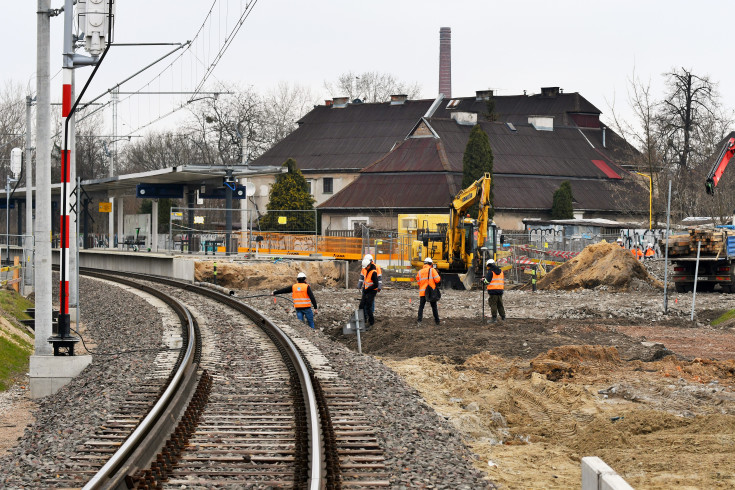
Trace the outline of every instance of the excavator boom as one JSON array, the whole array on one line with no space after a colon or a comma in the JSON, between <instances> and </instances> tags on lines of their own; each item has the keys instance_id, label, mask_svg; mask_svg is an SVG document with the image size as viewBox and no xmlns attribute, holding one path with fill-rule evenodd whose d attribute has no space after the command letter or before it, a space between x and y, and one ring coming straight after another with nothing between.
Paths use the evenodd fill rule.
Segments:
<instances>
[{"instance_id":1,"label":"excavator boom","mask_svg":"<svg viewBox=\"0 0 735 490\"><path fill-rule=\"evenodd\" d=\"M709 173L706 180L706 190L708 194L714 194L715 187L717 186L719 181L729 162L735 154L735 138L730 138L723 147L718 157L715 161L712 168Z\"/></svg>"}]
</instances>

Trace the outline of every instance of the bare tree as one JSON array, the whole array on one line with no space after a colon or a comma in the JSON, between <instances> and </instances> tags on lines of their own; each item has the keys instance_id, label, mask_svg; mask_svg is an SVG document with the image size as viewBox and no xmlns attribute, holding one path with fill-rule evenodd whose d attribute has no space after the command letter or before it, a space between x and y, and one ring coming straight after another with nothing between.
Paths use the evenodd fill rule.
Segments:
<instances>
[{"instance_id":1,"label":"bare tree","mask_svg":"<svg viewBox=\"0 0 735 490\"><path fill-rule=\"evenodd\" d=\"M282 82L264 98L265 125L268 140L273 144L283 139L297 127L297 121L307 113L317 103L317 99L307 87L296 85L292 85Z\"/></svg>"},{"instance_id":2,"label":"bare tree","mask_svg":"<svg viewBox=\"0 0 735 490\"><path fill-rule=\"evenodd\" d=\"M76 155L75 159L76 163L77 174L82 180L103 178L108 175L108 167L109 163L105 149L105 138L98 134L102 125L102 115L98 113L77 123L75 128L76 136L76 143L75 145Z\"/></svg>"},{"instance_id":3,"label":"bare tree","mask_svg":"<svg viewBox=\"0 0 735 490\"><path fill-rule=\"evenodd\" d=\"M664 144L664 160L668 163L674 163L684 168L689 167L692 158L701 162L710 147L705 142L721 139L722 133L715 137L707 132L712 130L719 124L707 121L716 120L722 117L719 110L719 95L716 83L710 80L708 76L699 76L682 67L679 71L672 71L666 74L668 91L661 104L659 115L659 125Z\"/></svg>"},{"instance_id":4,"label":"bare tree","mask_svg":"<svg viewBox=\"0 0 735 490\"><path fill-rule=\"evenodd\" d=\"M263 100L252 88L245 88L231 87L220 87L220 91L230 91L234 94L206 98L193 108L191 121L186 128L194 143L198 148L204 164L226 164L231 165L242 161L243 144L247 145L246 152L256 157L272 145L266 126L266 113Z\"/></svg>"},{"instance_id":5,"label":"bare tree","mask_svg":"<svg viewBox=\"0 0 735 490\"><path fill-rule=\"evenodd\" d=\"M25 98L21 85L12 81L7 81L0 90L0 168L3 168L2 182L5 183L5 176L10 174L9 165L11 150L16 147L23 148L25 135Z\"/></svg>"},{"instance_id":6,"label":"bare tree","mask_svg":"<svg viewBox=\"0 0 735 490\"><path fill-rule=\"evenodd\" d=\"M155 133L150 133L140 140L132 142L125 147L122 153L123 173L141 172L176 166L180 166L201 163L201 160L197 158L198 150L193 144L191 139L188 135L166 131Z\"/></svg>"},{"instance_id":7,"label":"bare tree","mask_svg":"<svg viewBox=\"0 0 735 490\"><path fill-rule=\"evenodd\" d=\"M389 101L391 95L404 94L410 99L415 99L419 97L421 88L417 82L409 83L400 81L390 74L375 72L366 72L358 74L351 71L341 74L334 83L325 81L324 85L327 91L334 96L347 96L350 100L359 99L364 102L384 102Z\"/></svg>"}]
</instances>

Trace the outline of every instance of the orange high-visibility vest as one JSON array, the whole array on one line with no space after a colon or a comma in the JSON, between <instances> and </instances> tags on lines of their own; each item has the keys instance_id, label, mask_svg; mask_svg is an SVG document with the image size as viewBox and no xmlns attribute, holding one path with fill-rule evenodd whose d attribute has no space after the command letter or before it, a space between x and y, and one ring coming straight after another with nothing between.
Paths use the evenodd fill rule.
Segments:
<instances>
[{"instance_id":1,"label":"orange high-visibility vest","mask_svg":"<svg viewBox=\"0 0 735 490\"><path fill-rule=\"evenodd\" d=\"M308 295L308 284L304 283L297 283L292 286L292 297L294 304L294 308L308 308L312 306L311 301Z\"/></svg>"},{"instance_id":2,"label":"orange high-visibility vest","mask_svg":"<svg viewBox=\"0 0 735 490\"><path fill-rule=\"evenodd\" d=\"M420 296L425 296L426 287L430 284L433 289L440 280L439 274L432 266L426 265L417 273L416 279L419 284L419 290Z\"/></svg>"},{"instance_id":3,"label":"orange high-visibility vest","mask_svg":"<svg viewBox=\"0 0 735 490\"><path fill-rule=\"evenodd\" d=\"M631 250L632 253L636 259L640 260L643 255L643 253L641 249L637 248Z\"/></svg>"},{"instance_id":4,"label":"orange high-visibility vest","mask_svg":"<svg viewBox=\"0 0 735 490\"><path fill-rule=\"evenodd\" d=\"M375 270L378 277L379 284L378 285L379 289L381 286L381 281L382 271L380 267L376 264L375 263L376 268ZM362 268L361 270L360 279L362 281L364 281L366 274L366 268ZM364 288L364 283L363 286Z\"/></svg>"},{"instance_id":5,"label":"orange high-visibility vest","mask_svg":"<svg viewBox=\"0 0 735 490\"><path fill-rule=\"evenodd\" d=\"M652 248L647 248L645 253L645 257L651 257L655 256L655 250Z\"/></svg>"},{"instance_id":6,"label":"orange high-visibility vest","mask_svg":"<svg viewBox=\"0 0 735 490\"><path fill-rule=\"evenodd\" d=\"M373 280L375 277L377 280L377 271L375 270L371 270L366 276L363 284L363 288L366 289L372 287L374 283Z\"/></svg>"},{"instance_id":7,"label":"orange high-visibility vest","mask_svg":"<svg viewBox=\"0 0 735 490\"><path fill-rule=\"evenodd\" d=\"M493 271L492 279L487 286L487 290L504 290L504 272L501 270L500 274L495 274Z\"/></svg>"}]
</instances>

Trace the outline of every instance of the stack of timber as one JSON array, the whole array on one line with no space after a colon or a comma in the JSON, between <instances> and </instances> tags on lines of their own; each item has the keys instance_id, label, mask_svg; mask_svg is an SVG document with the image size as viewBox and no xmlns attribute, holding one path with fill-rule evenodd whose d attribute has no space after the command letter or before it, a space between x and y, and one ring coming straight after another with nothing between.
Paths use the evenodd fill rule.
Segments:
<instances>
[{"instance_id":1,"label":"stack of timber","mask_svg":"<svg viewBox=\"0 0 735 490\"><path fill-rule=\"evenodd\" d=\"M691 228L688 234L684 234L672 235L668 241L668 251L669 257L696 256L698 243L701 243L700 255L711 255L724 257L726 255L725 247L726 241L728 236L735 236L735 230L715 230L711 229Z\"/></svg>"}]
</instances>

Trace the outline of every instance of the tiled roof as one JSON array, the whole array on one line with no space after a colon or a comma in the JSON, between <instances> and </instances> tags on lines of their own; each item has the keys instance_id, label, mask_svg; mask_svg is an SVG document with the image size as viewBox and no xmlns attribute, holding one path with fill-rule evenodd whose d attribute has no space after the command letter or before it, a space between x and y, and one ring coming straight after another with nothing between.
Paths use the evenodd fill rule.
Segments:
<instances>
[{"instance_id":1,"label":"tiled roof","mask_svg":"<svg viewBox=\"0 0 735 490\"><path fill-rule=\"evenodd\" d=\"M564 180L570 180L575 198L574 209L579 210L615 212L624 209L640 209L646 206L649 193L627 171L619 167L576 128L557 128L552 131L539 131L528 125L517 125L514 132L504 123L480 122L487 134L494 156L495 206L501 210L547 210L551 208L553 194ZM455 194L461 189L462 159L471 128L446 119L434 118L428 121L440 138L410 138L374 164L364 169L358 179L321 205L320 209L348 208L433 207L446 208ZM375 203L375 194L381 195L381 203ZM421 191L416 188L427 188L430 192Z\"/></svg>"},{"instance_id":2,"label":"tiled roof","mask_svg":"<svg viewBox=\"0 0 735 490\"><path fill-rule=\"evenodd\" d=\"M618 212L622 209L644 209L648 204L648 190L632 180L623 181L594 179L572 179L525 176L495 175L494 180L494 203L497 210L534 210L547 211L551 209L554 193L565 179L570 181L574 200L573 206L575 210L610 212ZM319 206L320 210L358 209L378 210L397 209L439 209L443 212L447 210L452 198L461 187L462 174L457 173L364 173L345 189Z\"/></svg>"},{"instance_id":3,"label":"tiled roof","mask_svg":"<svg viewBox=\"0 0 735 490\"><path fill-rule=\"evenodd\" d=\"M386 103L349 104L343 108L317 106L300 120L298 128L254 161L251 165L281 165L289 158L295 159L301 171L356 171L374 163L405 138L433 103L432 99L406 101L404 105L393 105ZM600 113L598 109L577 93L570 93L549 97L537 95L498 96L494 98L496 105L495 113L501 120L521 124L527 124L529 115L553 115L555 126L575 125L567 116L567 112ZM446 108L451 100L443 99L433 117L450 119L452 112L476 112L481 120L487 111L486 102L475 97L456 98L457 104L452 110Z\"/></svg>"},{"instance_id":4,"label":"tiled roof","mask_svg":"<svg viewBox=\"0 0 735 490\"><path fill-rule=\"evenodd\" d=\"M344 108L332 108L324 106L317 106L300 121L300 126L280 142L254 161L251 165L281 165L289 158L294 158L301 171L318 170L359 170L381 158L406 137L419 119L424 115L431 105L432 99L431 100L408 101L403 105L391 106L387 103L375 104L351 104Z\"/></svg>"}]
</instances>

